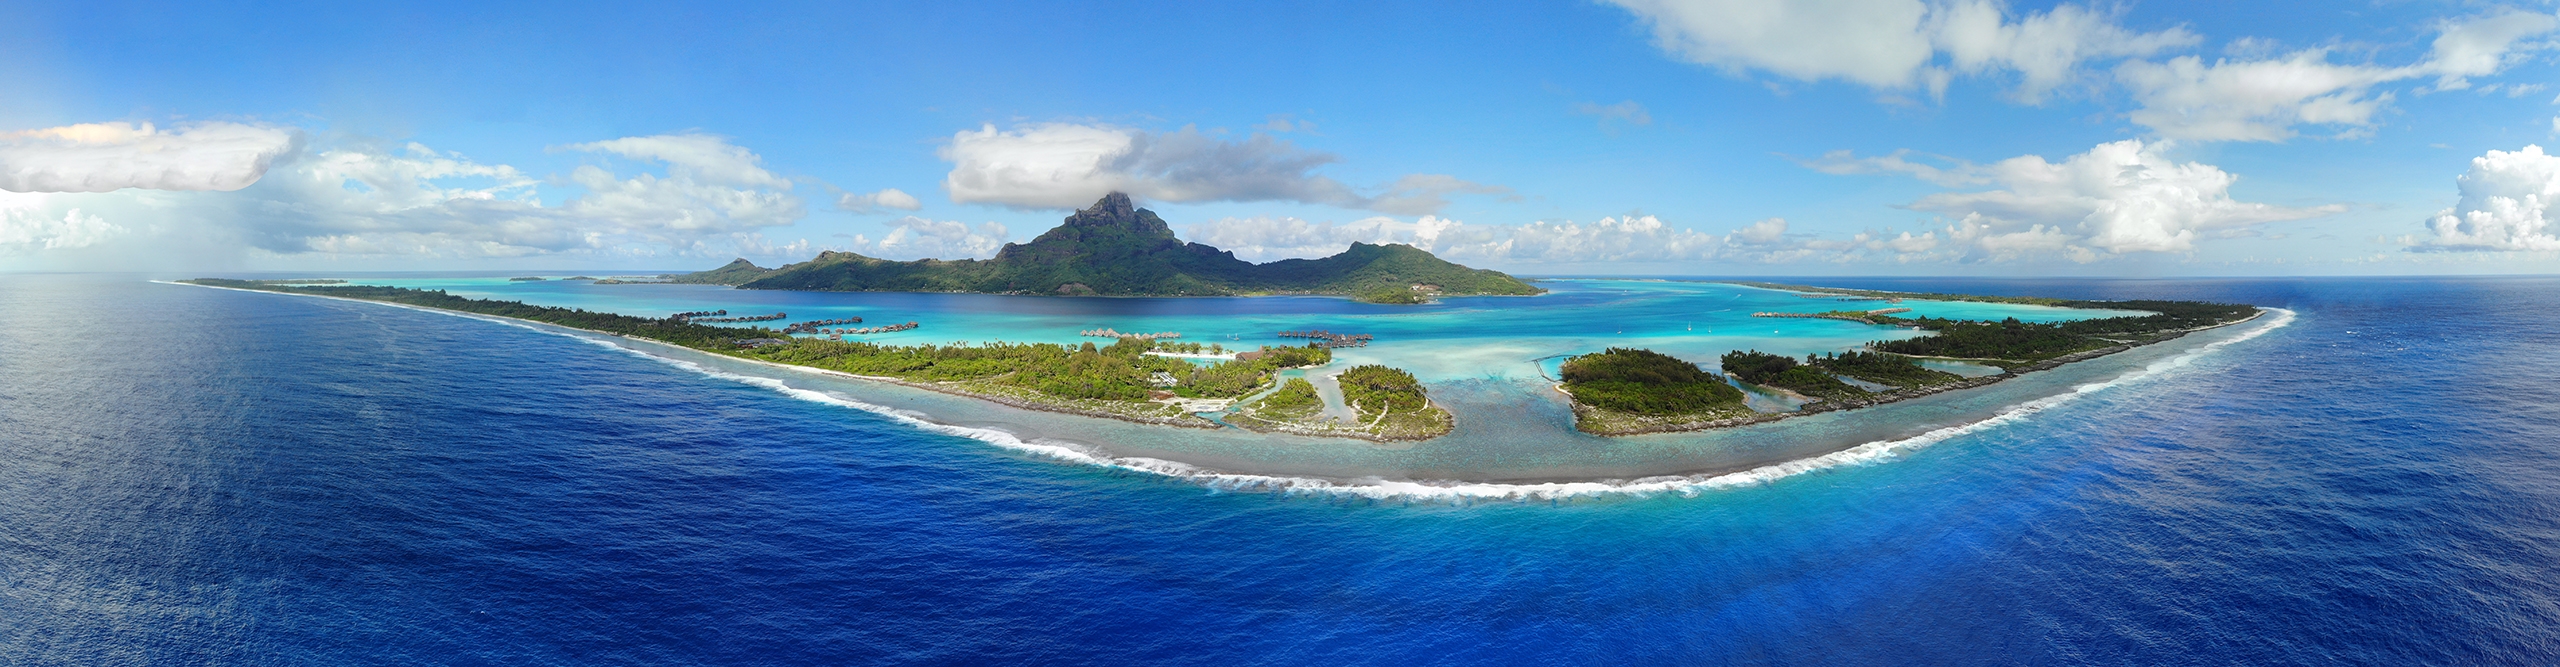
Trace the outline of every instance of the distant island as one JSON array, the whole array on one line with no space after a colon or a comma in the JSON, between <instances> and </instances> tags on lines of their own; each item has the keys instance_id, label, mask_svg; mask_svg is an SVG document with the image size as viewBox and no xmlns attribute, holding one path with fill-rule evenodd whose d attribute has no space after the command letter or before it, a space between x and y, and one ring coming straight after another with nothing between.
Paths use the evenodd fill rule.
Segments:
<instances>
[{"instance_id":1,"label":"distant island","mask_svg":"<svg viewBox=\"0 0 2560 667\"><path fill-rule=\"evenodd\" d=\"M1345 296L1373 303L1421 303L1440 296L1533 295L1546 291L1504 273L1467 267L1442 260L1426 251L1406 245L1353 243L1346 251L1329 257L1253 264L1215 247L1181 241L1155 212L1134 207L1128 195L1115 192L1065 219L1063 223L1025 244L1006 244L991 260L887 260L829 250L808 261L765 270L742 258L710 271L663 276L664 283L732 285L744 289L831 291L945 292L1075 296L1215 296L1292 294Z\"/></svg>"},{"instance_id":2,"label":"distant island","mask_svg":"<svg viewBox=\"0 0 2560 667\"><path fill-rule=\"evenodd\" d=\"M1558 389L1571 397L1578 431L1613 436L1723 428L1895 402L1952 390L1984 386L2027 373L2173 339L2191 332L2249 321L2262 312L2253 306L2164 300L2099 301L1853 290L1767 283L1733 283L1745 286L1801 292L1807 296L1898 302L1903 299L2013 303L2058 307L2151 311L2150 315L2039 323L1898 317L1899 308L1858 311L1754 313L1763 317L1817 317L1927 330L1934 335L1901 340L1871 342L1863 349L1794 358L1748 350L1729 351L1718 360L1725 377L1714 376L1690 362L1643 349L1614 348L1565 360ZM1803 399L1800 409L1786 412L1758 412L1747 407L1745 396L1726 380ZM1918 359L1953 360L2000 368L1997 374L1972 378L1922 367Z\"/></svg>"},{"instance_id":3,"label":"distant island","mask_svg":"<svg viewBox=\"0 0 2560 667\"><path fill-rule=\"evenodd\" d=\"M1326 366L1334 360L1327 343L1229 350L1217 344L1177 342L1141 334L1118 335L1112 344L1013 343L888 345L845 339L842 333L824 334L807 323L780 328L715 326L704 322L771 321L785 316L724 317L725 311L691 312L656 318L454 296L443 291L380 286L283 284L254 280L197 279L180 282L204 286L358 299L511 318L658 342L761 363L806 367L1030 409L1191 428L1220 428L1219 423L1198 414L1232 411L1227 423L1248 430L1386 441L1430 439L1450 432L1455 419L1427 396L1427 389L1405 370L1371 364L1349 368L1335 377L1348 408L1348 420L1326 415L1313 385L1303 378L1280 380L1280 371Z\"/></svg>"}]
</instances>

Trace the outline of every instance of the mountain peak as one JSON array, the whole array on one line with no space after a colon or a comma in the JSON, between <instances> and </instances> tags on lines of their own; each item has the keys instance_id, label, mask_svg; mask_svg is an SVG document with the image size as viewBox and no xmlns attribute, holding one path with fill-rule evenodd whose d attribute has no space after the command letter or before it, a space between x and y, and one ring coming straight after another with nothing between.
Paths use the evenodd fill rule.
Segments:
<instances>
[{"instance_id":1,"label":"mountain peak","mask_svg":"<svg viewBox=\"0 0 2560 667\"><path fill-rule=\"evenodd\" d=\"M1077 212L1075 218L1095 217L1113 219L1124 219L1133 215L1135 208L1131 198L1123 192L1114 191L1107 194L1092 205Z\"/></svg>"}]
</instances>

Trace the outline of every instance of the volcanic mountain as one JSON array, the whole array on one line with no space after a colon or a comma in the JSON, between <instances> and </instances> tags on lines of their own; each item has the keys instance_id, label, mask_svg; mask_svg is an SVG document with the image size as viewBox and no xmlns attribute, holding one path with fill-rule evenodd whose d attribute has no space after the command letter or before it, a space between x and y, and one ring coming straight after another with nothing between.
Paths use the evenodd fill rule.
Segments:
<instances>
[{"instance_id":1,"label":"volcanic mountain","mask_svg":"<svg viewBox=\"0 0 2560 667\"><path fill-rule=\"evenodd\" d=\"M683 281L731 284L747 289L944 292L1059 295L1180 296L1268 294L1313 294L1355 296L1370 301L1409 301L1428 295L1531 295L1545 291L1500 272L1469 268L1441 260L1424 250L1404 245L1354 243L1342 253L1319 259L1291 259L1258 265L1236 258L1232 252L1180 240L1155 212L1134 207L1127 195L1114 192L1028 243L1005 245L993 259L891 261L847 252L825 251L812 260L765 271L742 259L722 268L681 277Z\"/></svg>"}]
</instances>

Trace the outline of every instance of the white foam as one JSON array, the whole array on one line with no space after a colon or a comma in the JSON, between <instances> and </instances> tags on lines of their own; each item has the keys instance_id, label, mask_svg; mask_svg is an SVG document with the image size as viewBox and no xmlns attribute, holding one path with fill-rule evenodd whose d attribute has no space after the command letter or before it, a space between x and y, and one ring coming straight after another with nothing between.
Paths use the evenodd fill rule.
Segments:
<instances>
[{"instance_id":1,"label":"white foam","mask_svg":"<svg viewBox=\"0 0 2560 667\"><path fill-rule=\"evenodd\" d=\"M1738 472L1565 482L1498 483L1370 478L1340 480L1310 477L1260 475L1220 471L1163 459L1111 455L1078 443L1041 439L1027 440L1001 430L937 423L922 414L787 385L780 380L721 371L693 362L653 354L592 335L540 327L511 319L400 304L291 293L261 292L369 303L492 322L580 340L711 377L769 389L789 397L864 411L922 430L976 440L1007 449L1080 464L1133 471L1186 480L1219 490L1322 494L1379 499L1446 500L1540 500L1609 495L1644 496L1674 493L1692 497L1714 490L1762 484L1822 470L1880 462L1960 436L2002 426L2099 391L2156 376L2184 366L2223 347L2250 340L2293 323L2295 311L2271 307L2274 317L2259 327L2146 365L2141 370L2109 380L2075 386L2070 392L2023 403L1981 421L1937 429L1905 438L1870 442L1827 454L1771 464Z\"/></svg>"}]
</instances>

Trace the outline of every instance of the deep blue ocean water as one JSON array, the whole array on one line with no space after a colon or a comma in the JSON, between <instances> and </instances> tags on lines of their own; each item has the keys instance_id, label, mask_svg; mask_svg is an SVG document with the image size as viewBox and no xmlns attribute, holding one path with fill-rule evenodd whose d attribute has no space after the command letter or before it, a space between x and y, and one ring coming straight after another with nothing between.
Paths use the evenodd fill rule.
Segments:
<instances>
[{"instance_id":1,"label":"deep blue ocean water","mask_svg":"<svg viewBox=\"0 0 2560 667\"><path fill-rule=\"evenodd\" d=\"M1461 503L1210 489L1190 481L1043 459L517 327L374 305L152 284L138 276L20 275L0 279L0 664L859 664L863 663L1216 664L2551 664L2560 660L2560 278L2165 281L1830 280L1822 284L2077 297L2227 299L2295 310L2296 323L2166 372L1887 460L1704 493Z\"/></svg>"}]
</instances>

